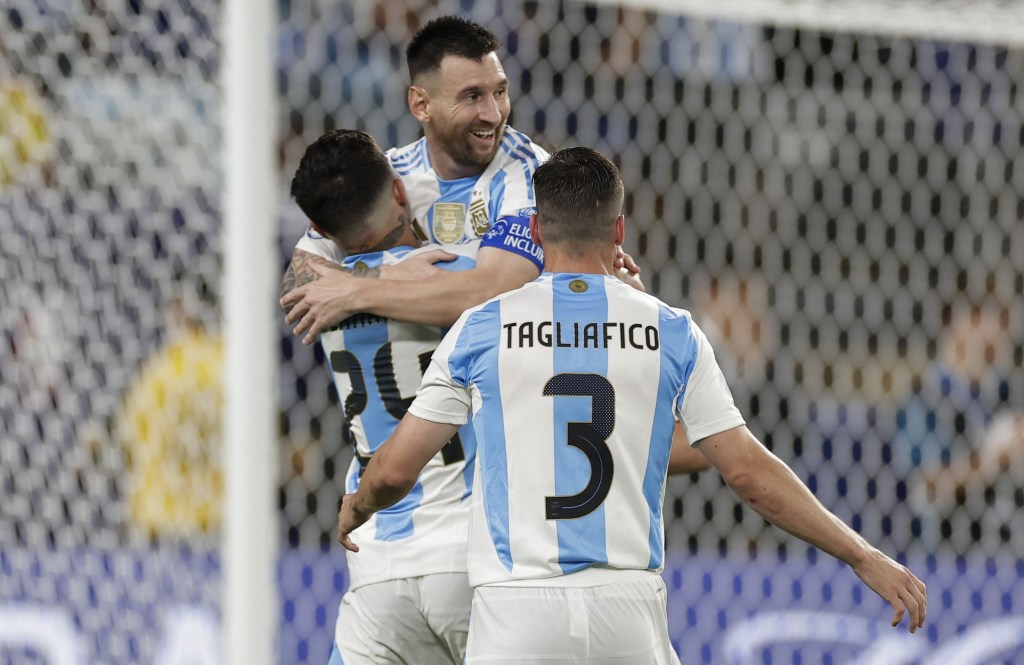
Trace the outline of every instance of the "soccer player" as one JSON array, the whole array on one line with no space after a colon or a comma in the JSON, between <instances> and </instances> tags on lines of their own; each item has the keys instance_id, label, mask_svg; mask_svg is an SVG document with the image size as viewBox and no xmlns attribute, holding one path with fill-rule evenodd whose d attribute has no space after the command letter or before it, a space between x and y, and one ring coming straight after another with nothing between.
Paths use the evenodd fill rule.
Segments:
<instances>
[{"instance_id":1,"label":"soccer player","mask_svg":"<svg viewBox=\"0 0 1024 665\"><path fill-rule=\"evenodd\" d=\"M453 435L447 445L425 465L409 495L358 530L368 556L349 557L350 587L341 600L331 664L419 663L445 665L462 664L468 628L471 591L467 581L465 557L470 487L475 450L473 431ZM361 275L401 261L419 251L420 241L413 231L406 189L373 138L361 131L336 130L321 137L307 148L292 181L291 193L320 236L336 244L342 267ZM355 491L368 459L393 431L411 401L427 361L441 338L440 327L389 320L372 314L358 314L321 333L321 340L344 412L344 435L356 452L346 478L346 491ZM471 243L451 248L459 258L441 265L450 270L468 269L474 264Z\"/></svg>"},{"instance_id":2,"label":"soccer player","mask_svg":"<svg viewBox=\"0 0 1024 665\"><path fill-rule=\"evenodd\" d=\"M531 219L531 238L545 249L545 272L535 281L464 312L436 350L417 396L395 432L370 461L357 492L344 498L339 515L339 541L351 551L360 552L363 539L353 529L406 494L420 470L470 416L477 436L478 471L470 516L469 582L475 588L466 663L676 663L668 638L664 587L659 573L663 563L662 504L674 417L683 423L690 441L711 461L734 491L769 521L848 563L863 581L893 606L893 626L909 611L911 633L925 622L926 588L909 570L882 554L822 506L790 470L752 436L736 408L710 346L688 313L628 287L612 276L615 248L624 238L623 187L615 166L591 148L573 148L556 153L534 173L538 212Z\"/></svg>"},{"instance_id":3,"label":"soccer player","mask_svg":"<svg viewBox=\"0 0 1024 665\"><path fill-rule=\"evenodd\" d=\"M409 43L406 54L411 83L408 93L409 110L422 123L424 136L412 144L387 151L390 161L406 187L415 224L431 242L454 243L479 237L481 241L475 268L458 272L430 269L428 279L408 279L423 276L423 263L411 262L401 268L384 266L375 280L354 280L311 259L311 255L330 258L331 244L312 231L299 243L283 285L281 305L288 313L286 319L307 344L315 340L319 332L356 312L368 312L401 320L450 326L465 309L536 278L543 266L542 250L530 239L529 216L535 208L531 174L549 154L525 135L506 125L510 113L509 84L497 54L498 40L490 31L461 17L443 16L424 25ZM624 274L638 271L631 258L623 254ZM319 274L323 279L306 283ZM420 266L413 274L410 265Z\"/></svg>"}]
</instances>

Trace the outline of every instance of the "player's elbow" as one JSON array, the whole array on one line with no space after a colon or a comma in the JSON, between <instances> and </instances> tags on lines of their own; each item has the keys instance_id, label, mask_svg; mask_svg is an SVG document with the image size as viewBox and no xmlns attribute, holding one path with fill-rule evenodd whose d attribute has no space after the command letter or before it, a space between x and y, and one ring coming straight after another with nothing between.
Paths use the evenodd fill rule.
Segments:
<instances>
[{"instance_id":1,"label":"player's elbow","mask_svg":"<svg viewBox=\"0 0 1024 665\"><path fill-rule=\"evenodd\" d=\"M723 479L730 488L739 496L746 501L756 500L759 494L765 486L766 474L769 470L766 466L766 462L761 455L749 454L735 458L726 466L718 467Z\"/></svg>"},{"instance_id":2,"label":"player's elbow","mask_svg":"<svg viewBox=\"0 0 1024 665\"><path fill-rule=\"evenodd\" d=\"M419 475L404 468L400 465L388 465L380 469L377 475L377 486L380 493L390 498L394 496L396 501L410 492L417 481Z\"/></svg>"},{"instance_id":3,"label":"player's elbow","mask_svg":"<svg viewBox=\"0 0 1024 665\"><path fill-rule=\"evenodd\" d=\"M781 463L771 455L757 455L750 458L746 463L734 465L723 475L723 479L738 497L746 504L771 521L778 514L784 503L784 498L781 492L783 481Z\"/></svg>"},{"instance_id":4,"label":"player's elbow","mask_svg":"<svg viewBox=\"0 0 1024 665\"><path fill-rule=\"evenodd\" d=\"M732 468L727 472L723 472L722 476L724 481L739 497L748 502L756 497L761 484L754 469L745 468Z\"/></svg>"}]
</instances>

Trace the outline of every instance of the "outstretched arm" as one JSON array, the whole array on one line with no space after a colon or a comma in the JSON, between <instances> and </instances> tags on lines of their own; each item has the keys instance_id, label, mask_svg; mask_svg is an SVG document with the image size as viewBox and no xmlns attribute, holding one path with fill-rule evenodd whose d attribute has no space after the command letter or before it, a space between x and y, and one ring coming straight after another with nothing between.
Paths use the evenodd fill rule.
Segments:
<instances>
[{"instance_id":1,"label":"outstretched arm","mask_svg":"<svg viewBox=\"0 0 1024 665\"><path fill-rule=\"evenodd\" d=\"M861 579L893 608L892 626L898 625L907 611L910 615L908 628L912 633L924 625L926 614L926 587L910 570L884 554L823 507L787 465L764 447L743 425L708 437L700 442L699 448L722 474L724 479L739 497L771 523L847 563Z\"/></svg>"},{"instance_id":2,"label":"outstretched arm","mask_svg":"<svg viewBox=\"0 0 1024 665\"><path fill-rule=\"evenodd\" d=\"M399 320L442 326L454 324L463 311L503 292L517 288L538 276L538 269L529 259L500 249L485 247L479 251L476 267L461 272L438 270L432 276L416 281L383 279L356 281L345 273L329 274L318 263L310 265L312 270L325 278L301 285L281 298L281 307L289 312L285 321L295 325L295 334L304 336L303 343L312 343L320 332L357 312L367 312Z\"/></svg>"},{"instance_id":3,"label":"outstretched arm","mask_svg":"<svg viewBox=\"0 0 1024 665\"><path fill-rule=\"evenodd\" d=\"M361 479L356 493L344 495L338 518L338 541L348 550L358 552L359 547L348 538L351 532L367 521L374 513L397 503L411 490L425 466L457 432L459 426L428 421L407 413L388 440L373 455Z\"/></svg>"}]
</instances>

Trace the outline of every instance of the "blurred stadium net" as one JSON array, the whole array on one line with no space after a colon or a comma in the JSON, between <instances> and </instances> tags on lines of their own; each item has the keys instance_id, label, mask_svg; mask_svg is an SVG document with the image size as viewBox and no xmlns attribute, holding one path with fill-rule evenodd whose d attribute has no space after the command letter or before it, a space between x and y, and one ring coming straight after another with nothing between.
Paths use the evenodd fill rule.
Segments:
<instances>
[{"instance_id":1,"label":"blurred stadium net","mask_svg":"<svg viewBox=\"0 0 1024 665\"><path fill-rule=\"evenodd\" d=\"M841 662L1024 663L1024 397L1021 384L1024 281L1024 9L1019 2L652 1L634 3L278 0L277 58L281 218L280 271L305 223L284 194L303 147L334 126L366 129L386 145L405 144L420 135L405 103L404 43L424 19L452 11L479 21L499 35L513 99L512 125L551 148L588 144L615 158L627 186L627 249L640 261L649 291L692 310L710 335L751 429L806 480L822 502L872 541L912 562L930 589L929 626L922 637L890 632L887 609L849 571L771 528L735 500L714 472L670 481L666 503L670 627L684 663ZM0 663L219 663L221 486L220 449L220 280L222 267L221 170L219 2L7 0L0 18L0 414ZM342 476L349 458L321 353L298 343L281 323L279 663L326 663L345 571L333 534Z\"/></svg>"}]
</instances>

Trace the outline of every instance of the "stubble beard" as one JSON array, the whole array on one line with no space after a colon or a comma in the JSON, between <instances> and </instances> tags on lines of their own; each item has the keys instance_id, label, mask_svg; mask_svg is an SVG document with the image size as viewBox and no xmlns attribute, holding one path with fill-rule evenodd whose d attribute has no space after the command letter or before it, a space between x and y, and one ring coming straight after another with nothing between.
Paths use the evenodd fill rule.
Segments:
<instances>
[{"instance_id":1,"label":"stubble beard","mask_svg":"<svg viewBox=\"0 0 1024 665\"><path fill-rule=\"evenodd\" d=\"M439 135L439 142L443 149L459 167L485 169L495 157L503 139L507 123L503 122L494 128L495 136L492 148L484 155L470 147L472 139L467 137L468 130L458 130L454 132L444 132Z\"/></svg>"}]
</instances>

